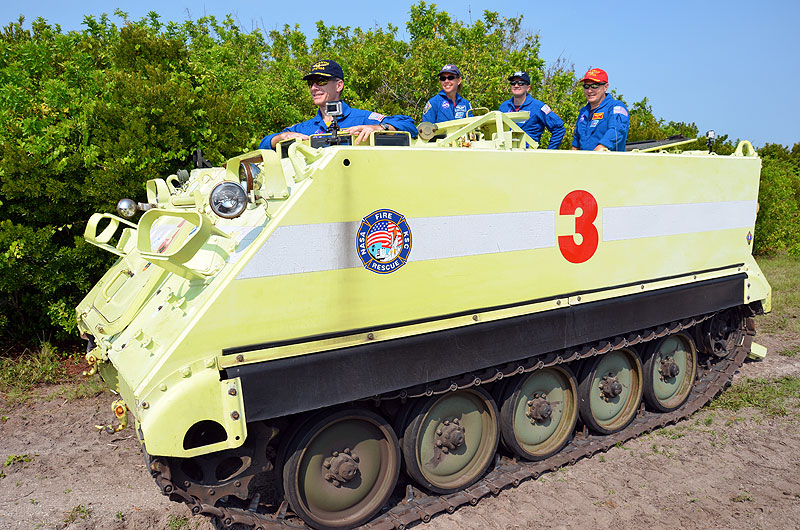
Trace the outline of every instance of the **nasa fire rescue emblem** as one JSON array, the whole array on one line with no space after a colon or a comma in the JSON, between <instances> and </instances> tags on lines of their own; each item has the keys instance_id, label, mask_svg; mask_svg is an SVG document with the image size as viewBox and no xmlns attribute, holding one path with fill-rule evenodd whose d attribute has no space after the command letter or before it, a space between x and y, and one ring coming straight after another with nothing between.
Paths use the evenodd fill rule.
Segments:
<instances>
[{"instance_id":1,"label":"nasa fire rescue emblem","mask_svg":"<svg viewBox=\"0 0 800 530\"><path fill-rule=\"evenodd\" d=\"M387 274L395 271L404 265L407 261L411 250L412 238L410 229L404 216L391 209L381 209L373 212L363 218L357 233L356 242L357 250L364 267L373 272L380 274Z\"/></svg>"}]
</instances>

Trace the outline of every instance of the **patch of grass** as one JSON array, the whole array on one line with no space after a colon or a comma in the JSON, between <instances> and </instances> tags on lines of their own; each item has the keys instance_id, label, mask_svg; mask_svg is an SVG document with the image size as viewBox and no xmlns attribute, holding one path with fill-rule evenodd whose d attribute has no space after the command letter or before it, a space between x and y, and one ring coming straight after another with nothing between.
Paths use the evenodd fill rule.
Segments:
<instances>
[{"instance_id":1,"label":"patch of grass","mask_svg":"<svg viewBox=\"0 0 800 530\"><path fill-rule=\"evenodd\" d=\"M0 416L0 422L3 423L7 422L9 418L8 416Z\"/></svg>"},{"instance_id":2,"label":"patch of grass","mask_svg":"<svg viewBox=\"0 0 800 530\"><path fill-rule=\"evenodd\" d=\"M755 408L769 416L784 416L789 414L788 409L800 393L800 378L787 376L779 379L769 380L761 378L753 379L745 379L733 385L709 404L709 408L729 410L735 412L747 407Z\"/></svg>"},{"instance_id":3,"label":"patch of grass","mask_svg":"<svg viewBox=\"0 0 800 530\"><path fill-rule=\"evenodd\" d=\"M102 393L108 389L108 385L98 376L93 376L88 378L82 379L72 384L63 385L57 393L60 398L71 401L79 399L94 397Z\"/></svg>"},{"instance_id":4,"label":"patch of grass","mask_svg":"<svg viewBox=\"0 0 800 530\"><path fill-rule=\"evenodd\" d=\"M17 455L13 454L8 456L5 463L4 462L4 467L8 467L16 463L24 463L31 462L32 458L27 454Z\"/></svg>"},{"instance_id":5,"label":"patch of grass","mask_svg":"<svg viewBox=\"0 0 800 530\"><path fill-rule=\"evenodd\" d=\"M121 511L117 511L115 515L115 519L121 522L124 522L125 518L125 514Z\"/></svg>"},{"instance_id":6,"label":"patch of grass","mask_svg":"<svg viewBox=\"0 0 800 530\"><path fill-rule=\"evenodd\" d=\"M682 438L686 436L686 432L682 432L686 429L680 428L663 428L653 432L656 435L665 437L669 439L677 439Z\"/></svg>"},{"instance_id":7,"label":"patch of grass","mask_svg":"<svg viewBox=\"0 0 800 530\"><path fill-rule=\"evenodd\" d=\"M170 530L190 530L189 519L185 516L180 516L170 515L167 522L168 528Z\"/></svg>"},{"instance_id":8,"label":"patch of grass","mask_svg":"<svg viewBox=\"0 0 800 530\"><path fill-rule=\"evenodd\" d=\"M782 332L800 333L800 283L800 258L786 255L771 257L761 257L757 259L757 263L764 273L772 288L772 312L759 318L759 327L764 331L769 333Z\"/></svg>"},{"instance_id":9,"label":"patch of grass","mask_svg":"<svg viewBox=\"0 0 800 530\"><path fill-rule=\"evenodd\" d=\"M26 350L21 356L14 358L0 358L0 393L4 394L6 401L10 403L20 403L26 400L32 387L37 384L48 383L52 384L64 380L66 373L62 361L64 357L55 347L47 343L43 343L38 351Z\"/></svg>"},{"instance_id":10,"label":"patch of grass","mask_svg":"<svg viewBox=\"0 0 800 530\"><path fill-rule=\"evenodd\" d=\"M731 496L731 501L739 503L744 502L750 502L754 501L750 493L746 491L744 491L732 497Z\"/></svg>"},{"instance_id":11,"label":"patch of grass","mask_svg":"<svg viewBox=\"0 0 800 530\"><path fill-rule=\"evenodd\" d=\"M795 357L800 355L800 345L790 347L779 352L778 355L791 358Z\"/></svg>"},{"instance_id":12,"label":"patch of grass","mask_svg":"<svg viewBox=\"0 0 800 530\"><path fill-rule=\"evenodd\" d=\"M80 519L88 519L91 515L91 510L81 504L73 507L70 511L65 513L65 517L63 522L68 525Z\"/></svg>"}]
</instances>

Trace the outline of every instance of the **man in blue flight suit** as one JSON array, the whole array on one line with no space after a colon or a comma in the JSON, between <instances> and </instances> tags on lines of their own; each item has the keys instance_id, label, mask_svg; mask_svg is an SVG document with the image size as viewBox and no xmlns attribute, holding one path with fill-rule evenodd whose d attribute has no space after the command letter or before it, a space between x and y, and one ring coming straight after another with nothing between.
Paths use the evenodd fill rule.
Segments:
<instances>
[{"instance_id":1,"label":"man in blue flight suit","mask_svg":"<svg viewBox=\"0 0 800 530\"><path fill-rule=\"evenodd\" d=\"M307 82L312 100L319 110L314 118L285 128L282 132L264 136L259 145L259 149L274 149L279 141L292 138L308 139L310 135L328 132L328 127L332 122L332 118L326 114L326 102L339 100L344 87L344 77L342 68L337 62L330 60L321 60L312 65L311 71L302 78ZM356 144L366 140L373 131L387 130L392 131L406 131L416 138L417 130L412 118L403 115L385 116L379 113L352 108L342 101L342 116L337 118L338 125L345 133L344 129L355 137Z\"/></svg>"},{"instance_id":2,"label":"man in blue flight suit","mask_svg":"<svg viewBox=\"0 0 800 530\"><path fill-rule=\"evenodd\" d=\"M460 95L462 80L461 72L456 65L449 64L440 69L439 78L442 89L439 93L429 99L423 110L422 121L433 123L465 118L472 114L471 103Z\"/></svg>"},{"instance_id":3,"label":"man in blue flight suit","mask_svg":"<svg viewBox=\"0 0 800 530\"><path fill-rule=\"evenodd\" d=\"M526 111L530 112L530 118L521 124L521 128L535 141L539 142L545 128L552 134L547 149L558 149L565 134L565 128L562 119L546 104L529 96L530 84L530 77L526 72L518 71L508 77L511 92L513 97L500 105L499 110L503 112L513 112Z\"/></svg>"},{"instance_id":4,"label":"man in blue flight suit","mask_svg":"<svg viewBox=\"0 0 800 530\"><path fill-rule=\"evenodd\" d=\"M575 128L571 150L620 151L625 151L629 122L629 117L626 105L606 93L608 88L608 76L604 70L597 68L591 68L580 82L583 86L587 104L580 110Z\"/></svg>"}]
</instances>

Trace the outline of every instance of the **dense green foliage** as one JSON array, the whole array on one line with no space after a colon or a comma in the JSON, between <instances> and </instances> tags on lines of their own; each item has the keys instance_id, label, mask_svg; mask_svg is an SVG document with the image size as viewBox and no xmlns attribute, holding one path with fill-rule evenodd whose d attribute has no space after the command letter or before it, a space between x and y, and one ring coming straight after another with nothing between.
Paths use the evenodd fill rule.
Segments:
<instances>
[{"instance_id":1,"label":"dense green foliage","mask_svg":"<svg viewBox=\"0 0 800 530\"><path fill-rule=\"evenodd\" d=\"M531 72L533 96L545 101L563 118L568 130L561 148L570 148L573 124L584 101L573 67L560 62L546 66L539 56L539 38L522 30L522 17L506 18L489 11L471 25L455 19L434 5L421 2L409 8L408 40L399 39L397 27L363 29L317 24L317 36L310 40L295 26L269 32L244 31L229 17L222 21L210 17L179 23L163 23L155 13L135 22L118 10L119 27L108 17L86 17L83 30L66 33L38 18L28 28L23 19L3 27L0 39L0 345L27 345L44 339L74 337L74 306L109 264L112 256L83 242L84 223L94 211L111 211L121 196L144 200L144 181L190 166L190 153L200 148L214 164L254 148L262 136L309 117L315 112L302 77L311 63L323 57L342 62L346 75L345 101L354 106L390 114L403 113L419 120L425 100L440 89L435 75L444 63L457 63L464 74L464 95L475 105L494 109L508 97L506 75L519 68ZM762 202L761 231L755 243L762 251L796 251L800 246L785 224L799 212ZM696 125L658 121L646 99L631 106L631 139L663 138L672 134L698 135ZM784 156L774 148L765 163L765 181L777 188L762 191L767 202L798 198L797 165L784 167ZM717 143L721 153L734 147L723 135Z\"/></svg>"},{"instance_id":2,"label":"dense green foliage","mask_svg":"<svg viewBox=\"0 0 800 530\"><path fill-rule=\"evenodd\" d=\"M775 254L785 252L800 257L800 143L796 143L791 150L781 145L768 144L758 151L763 161L759 194L760 209L757 218L754 243L754 251L761 254Z\"/></svg>"}]
</instances>

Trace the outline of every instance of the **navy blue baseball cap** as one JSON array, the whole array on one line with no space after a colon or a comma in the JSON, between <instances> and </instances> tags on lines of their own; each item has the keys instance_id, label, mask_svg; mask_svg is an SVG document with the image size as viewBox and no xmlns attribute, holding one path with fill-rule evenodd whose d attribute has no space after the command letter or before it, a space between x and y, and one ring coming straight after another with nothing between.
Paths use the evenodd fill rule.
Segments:
<instances>
[{"instance_id":1,"label":"navy blue baseball cap","mask_svg":"<svg viewBox=\"0 0 800 530\"><path fill-rule=\"evenodd\" d=\"M339 64L332 60L319 60L311 66L311 71L302 78L306 80L317 77L324 77L328 78L335 77L344 80L343 70Z\"/></svg>"},{"instance_id":2,"label":"navy blue baseball cap","mask_svg":"<svg viewBox=\"0 0 800 530\"><path fill-rule=\"evenodd\" d=\"M514 80L512 79L518 78L525 82L526 84L530 85L531 83L530 78L527 72L521 71L517 71L513 73L506 79L509 81Z\"/></svg>"},{"instance_id":3,"label":"navy blue baseball cap","mask_svg":"<svg viewBox=\"0 0 800 530\"><path fill-rule=\"evenodd\" d=\"M462 77L461 73L457 66L453 64L447 64L441 69L438 75L440 75L446 73L452 74L457 76L458 77Z\"/></svg>"}]
</instances>

